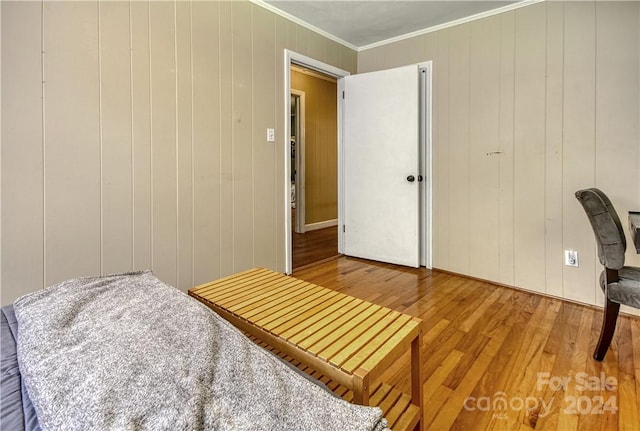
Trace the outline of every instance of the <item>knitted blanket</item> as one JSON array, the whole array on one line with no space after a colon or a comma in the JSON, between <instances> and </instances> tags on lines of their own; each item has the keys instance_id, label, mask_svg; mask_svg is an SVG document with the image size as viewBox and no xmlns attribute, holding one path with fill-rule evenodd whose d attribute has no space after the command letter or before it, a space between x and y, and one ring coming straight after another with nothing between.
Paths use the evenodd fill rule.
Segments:
<instances>
[{"instance_id":1,"label":"knitted blanket","mask_svg":"<svg viewBox=\"0 0 640 431\"><path fill-rule=\"evenodd\" d=\"M377 430L387 427L379 408L359 406L345 402L297 373L275 356L256 345L218 315L180 291L164 283L148 271L101 277L73 279L20 298L14 305L18 323L18 357L20 369L43 430L337 430Z\"/></svg>"}]
</instances>

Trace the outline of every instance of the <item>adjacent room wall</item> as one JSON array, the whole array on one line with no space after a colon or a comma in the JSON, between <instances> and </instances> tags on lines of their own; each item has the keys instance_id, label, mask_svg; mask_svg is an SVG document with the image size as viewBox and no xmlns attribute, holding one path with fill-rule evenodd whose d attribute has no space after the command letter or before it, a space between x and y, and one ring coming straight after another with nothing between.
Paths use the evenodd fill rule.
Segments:
<instances>
[{"instance_id":1,"label":"adjacent room wall","mask_svg":"<svg viewBox=\"0 0 640 431\"><path fill-rule=\"evenodd\" d=\"M335 80L327 80L292 70L291 75L291 88L305 92L305 201L305 223L309 224L325 222L337 219L338 193L337 181L338 177L337 164L337 85Z\"/></svg>"},{"instance_id":2,"label":"adjacent room wall","mask_svg":"<svg viewBox=\"0 0 640 431\"><path fill-rule=\"evenodd\" d=\"M1 1L2 58L1 215L1 301L3 306L21 295L71 277L150 269L161 279L184 290L196 284L256 265L284 272L284 147L283 52L286 48L355 73L357 53L247 1L23 2ZM266 128L276 128L276 144L266 142Z\"/></svg>"},{"instance_id":3,"label":"adjacent room wall","mask_svg":"<svg viewBox=\"0 0 640 431\"><path fill-rule=\"evenodd\" d=\"M640 73L640 2L556 2L537 4L358 53L358 71L364 73L433 59L433 267L590 304L602 304L603 297L596 280L600 270L592 230L573 193L580 188L598 186L610 196L626 227L627 211L640 209ZM563 249L579 250L579 268L563 266ZM640 265L640 257L629 247L627 258L628 265Z\"/></svg>"}]
</instances>

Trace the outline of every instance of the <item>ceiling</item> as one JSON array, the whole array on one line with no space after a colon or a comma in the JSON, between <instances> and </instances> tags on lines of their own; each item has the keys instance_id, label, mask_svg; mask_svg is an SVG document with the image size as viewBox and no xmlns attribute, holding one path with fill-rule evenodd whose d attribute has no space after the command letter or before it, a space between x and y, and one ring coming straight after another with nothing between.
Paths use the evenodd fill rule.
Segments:
<instances>
[{"instance_id":1,"label":"ceiling","mask_svg":"<svg viewBox=\"0 0 640 431\"><path fill-rule=\"evenodd\" d=\"M499 9L510 8L519 3L530 3L530 1L500 1L422 0L372 0L364 1L298 0L261 0L267 5L310 25L356 49L364 49L412 33L442 25Z\"/></svg>"}]
</instances>

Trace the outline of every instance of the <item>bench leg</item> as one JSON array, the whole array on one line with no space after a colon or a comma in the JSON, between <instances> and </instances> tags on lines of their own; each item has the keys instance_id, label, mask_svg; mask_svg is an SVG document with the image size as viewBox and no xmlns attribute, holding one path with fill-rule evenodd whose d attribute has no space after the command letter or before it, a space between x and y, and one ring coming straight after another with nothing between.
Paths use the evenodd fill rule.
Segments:
<instances>
[{"instance_id":1,"label":"bench leg","mask_svg":"<svg viewBox=\"0 0 640 431\"><path fill-rule=\"evenodd\" d=\"M354 395L354 403L367 406L369 405L369 372L360 368L356 370L353 376L354 383L353 387Z\"/></svg>"},{"instance_id":2,"label":"bench leg","mask_svg":"<svg viewBox=\"0 0 640 431\"><path fill-rule=\"evenodd\" d=\"M422 339L420 331L411 344L411 391L412 403L418 406L421 410L418 427L419 431L423 429L423 399L422 359L421 349Z\"/></svg>"}]
</instances>

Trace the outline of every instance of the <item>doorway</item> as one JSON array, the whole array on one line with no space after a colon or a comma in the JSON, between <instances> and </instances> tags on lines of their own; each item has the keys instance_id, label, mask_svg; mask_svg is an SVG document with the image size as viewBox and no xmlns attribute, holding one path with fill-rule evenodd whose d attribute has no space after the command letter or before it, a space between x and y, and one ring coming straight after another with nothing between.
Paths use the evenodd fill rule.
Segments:
<instances>
[{"instance_id":1,"label":"doorway","mask_svg":"<svg viewBox=\"0 0 640 431\"><path fill-rule=\"evenodd\" d=\"M337 147L337 79L314 70L294 64L291 68L291 134L290 138L291 154L291 177L292 259L292 270L338 256L337 219L338 190Z\"/></svg>"},{"instance_id":2,"label":"doorway","mask_svg":"<svg viewBox=\"0 0 640 431\"><path fill-rule=\"evenodd\" d=\"M284 102L285 121L284 128L287 137L291 135L291 123L290 119L291 105L291 65L297 65L320 72L338 79L338 102L337 107L338 139L338 252L343 253L345 249L345 178L344 117L344 102L345 78L351 73L289 50L285 50L284 61ZM428 62L416 65L427 79L421 78L420 103L420 130L415 132L420 134L421 147L419 156L420 172L418 181L424 177L424 183L420 188L420 262L421 266L431 267L431 213L432 209L431 198L431 77L432 63ZM285 271L289 275L292 271L292 236L293 238L291 203L291 146L288 138L285 142L285 170L284 174L285 182L285 229L284 233Z\"/></svg>"},{"instance_id":3,"label":"doorway","mask_svg":"<svg viewBox=\"0 0 640 431\"><path fill-rule=\"evenodd\" d=\"M285 50L284 61L284 96L285 104L284 129L287 137L292 136L291 121L291 66L296 65L313 70L334 78L338 79L349 75L349 72L343 70L289 50ZM294 225L291 208L291 186L292 168L291 143L288 138L285 142L284 160L285 174L284 192L285 194L285 227L284 231L285 271L287 274L291 274L293 265L292 261ZM341 108L338 103L337 110L338 131L340 127ZM340 151L340 135L338 132L338 154ZM340 218L340 202L338 202L338 221ZM340 232L338 228L338 247L340 247ZM340 196L340 190L337 195ZM339 177L337 182L340 183Z\"/></svg>"}]
</instances>

